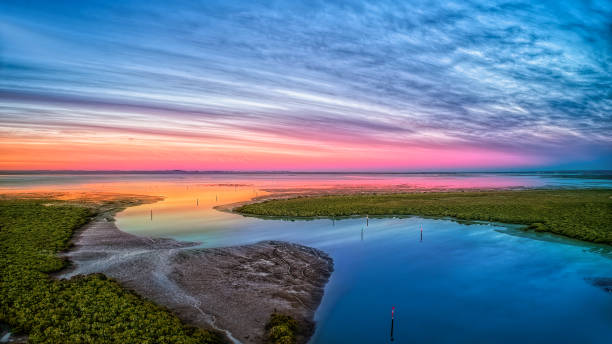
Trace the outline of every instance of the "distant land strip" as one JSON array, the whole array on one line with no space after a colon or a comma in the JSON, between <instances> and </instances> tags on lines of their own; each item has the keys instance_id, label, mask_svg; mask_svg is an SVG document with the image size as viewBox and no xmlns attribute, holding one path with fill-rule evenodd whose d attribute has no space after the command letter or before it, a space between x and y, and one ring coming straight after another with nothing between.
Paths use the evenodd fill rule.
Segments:
<instances>
[{"instance_id":1,"label":"distant land strip","mask_svg":"<svg viewBox=\"0 0 612 344\"><path fill-rule=\"evenodd\" d=\"M285 174L308 175L344 175L348 174L353 175L454 175L477 174L531 175L548 176L562 178L612 179L612 170L560 170L540 171L536 170L532 171L267 171L263 170L257 171L225 170L115 170L0 170L0 175L39 175L43 174L54 175L105 175L128 174L191 174L196 175L200 174L204 175L211 174L264 174L281 175Z\"/></svg>"}]
</instances>

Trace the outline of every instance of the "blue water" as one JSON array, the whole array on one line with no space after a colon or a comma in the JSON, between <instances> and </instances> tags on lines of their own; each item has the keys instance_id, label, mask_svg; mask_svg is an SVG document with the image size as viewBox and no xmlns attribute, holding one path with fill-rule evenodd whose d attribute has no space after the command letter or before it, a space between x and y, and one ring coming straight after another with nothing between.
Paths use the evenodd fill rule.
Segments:
<instances>
[{"instance_id":1,"label":"blue water","mask_svg":"<svg viewBox=\"0 0 612 344\"><path fill-rule=\"evenodd\" d=\"M166 233L171 237L184 240L197 240L210 247L250 243L268 239L285 240L316 247L330 254L334 260L335 270L326 289L322 304L316 313L317 329L311 343L383 343L389 341L390 308L396 306L395 343L612 343L612 295L591 285L585 278L606 276L612 278L612 253L609 247L588 244L547 235L525 234L520 230L492 224L462 224L447 220L424 219L415 217L370 219L368 227L362 218L338 220L288 221L242 218L231 228L179 234L173 231ZM130 231L131 226L121 217L119 224L122 229ZM419 228L422 223L425 234L421 242Z\"/></svg>"},{"instance_id":2,"label":"blue water","mask_svg":"<svg viewBox=\"0 0 612 344\"><path fill-rule=\"evenodd\" d=\"M443 219L403 218L370 218L367 226L364 218L297 220L262 219L215 211L212 206L229 201L246 188L261 189L263 184L274 184L276 176L210 179L206 177L170 178L164 176L163 183L156 177L151 180L156 186L141 186L144 193L167 195L163 202L130 208L118 215L117 222L121 230L140 235L154 235L201 242L203 247L217 247L251 243L270 239L296 242L321 249L334 259L335 270L327 284L322 302L316 313L317 328L311 343L389 343L390 307L395 306L395 343L612 343L612 294L589 283L589 278L612 277L612 248L563 238L548 234L526 233L515 226L485 223L467 224ZM554 183L567 183L559 186L586 187L590 186L607 187L608 180L573 179L569 178L547 179L537 176L518 176L512 181L530 186ZM218 182L251 182L248 186L234 187L224 186ZM107 180L96 187L105 190L113 189ZM63 188L81 190L83 186L66 183ZM422 242L419 228L424 228Z\"/></svg>"}]
</instances>

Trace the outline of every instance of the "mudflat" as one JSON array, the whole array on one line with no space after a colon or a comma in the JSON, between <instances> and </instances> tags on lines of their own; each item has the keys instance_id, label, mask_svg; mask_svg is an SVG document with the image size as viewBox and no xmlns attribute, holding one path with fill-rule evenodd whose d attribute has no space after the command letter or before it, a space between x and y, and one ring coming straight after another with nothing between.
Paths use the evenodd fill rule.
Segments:
<instances>
[{"instance_id":1,"label":"mudflat","mask_svg":"<svg viewBox=\"0 0 612 344\"><path fill-rule=\"evenodd\" d=\"M234 342L251 343L260 343L265 340L264 326L274 311L292 316L305 329L297 340L302 343L306 343L314 330L313 315L322 298L324 288L333 269L332 259L322 251L296 244L277 241L267 241L249 245L210 249L196 248L198 243L179 242L175 240L134 236L117 229L110 212L97 217L73 238L74 248L64 255L72 261L72 266L56 277L69 278L78 274L101 273L118 280L122 285L159 304L168 308L186 322L200 327L221 330Z\"/></svg>"}]
</instances>

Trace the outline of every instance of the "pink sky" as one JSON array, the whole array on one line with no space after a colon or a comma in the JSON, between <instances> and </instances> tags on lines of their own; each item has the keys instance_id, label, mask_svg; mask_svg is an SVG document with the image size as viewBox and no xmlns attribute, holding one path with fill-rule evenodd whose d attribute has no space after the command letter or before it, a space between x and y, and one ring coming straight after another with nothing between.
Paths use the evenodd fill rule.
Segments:
<instances>
[{"instance_id":1,"label":"pink sky","mask_svg":"<svg viewBox=\"0 0 612 344\"><path fill-rule=\"evenodd\" d=\"M337 171L388 171L498 169L521 167L534 167L547 162L540 157L491 149L468 147L434 147L430 148L386 145L370 145L357 143L319 142L293 142L289 145L270 142L252 142L248 145L230 144L224 139L195 141L177 139L173 142L160 142L158 138L120 139L116 138L94 139L84 136L4 139L0 142L0 170L35 170L39 169L62 170L168 170L172 169L193 170L272 170Z\"/></svg>"}]
</instances>

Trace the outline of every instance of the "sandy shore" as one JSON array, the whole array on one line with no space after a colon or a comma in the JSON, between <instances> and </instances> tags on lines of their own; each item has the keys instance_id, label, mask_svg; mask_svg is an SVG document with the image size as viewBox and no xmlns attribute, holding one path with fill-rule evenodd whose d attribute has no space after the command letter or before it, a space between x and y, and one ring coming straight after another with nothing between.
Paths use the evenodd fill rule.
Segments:
<instances>
[{"instance_id":1,"label":"sandy shore","mask_svg":"<svg viewBox=\"0 0 612 344\"><path fill-rule=\"evenodd\" d=\"M120 231L112 219L112 213L107 213L88 224L73 238L74 248L64 255L74 264L55 277L68 278L78 274L101 273L118 280L122 285L171 310L186 322L197 326L224 331L233 342L260 343L264 341L264 327L271 314L275 311L293 316L307 331L298 341L304 344L312 334L314 329L313 315L322 298L324 287L333 269L332 259L321 251L296 244L274 241L269 241L243 246L209 249L193 248L198 243L188 243L167 239L139 237Z\"/></svg>"}]
</instances>

